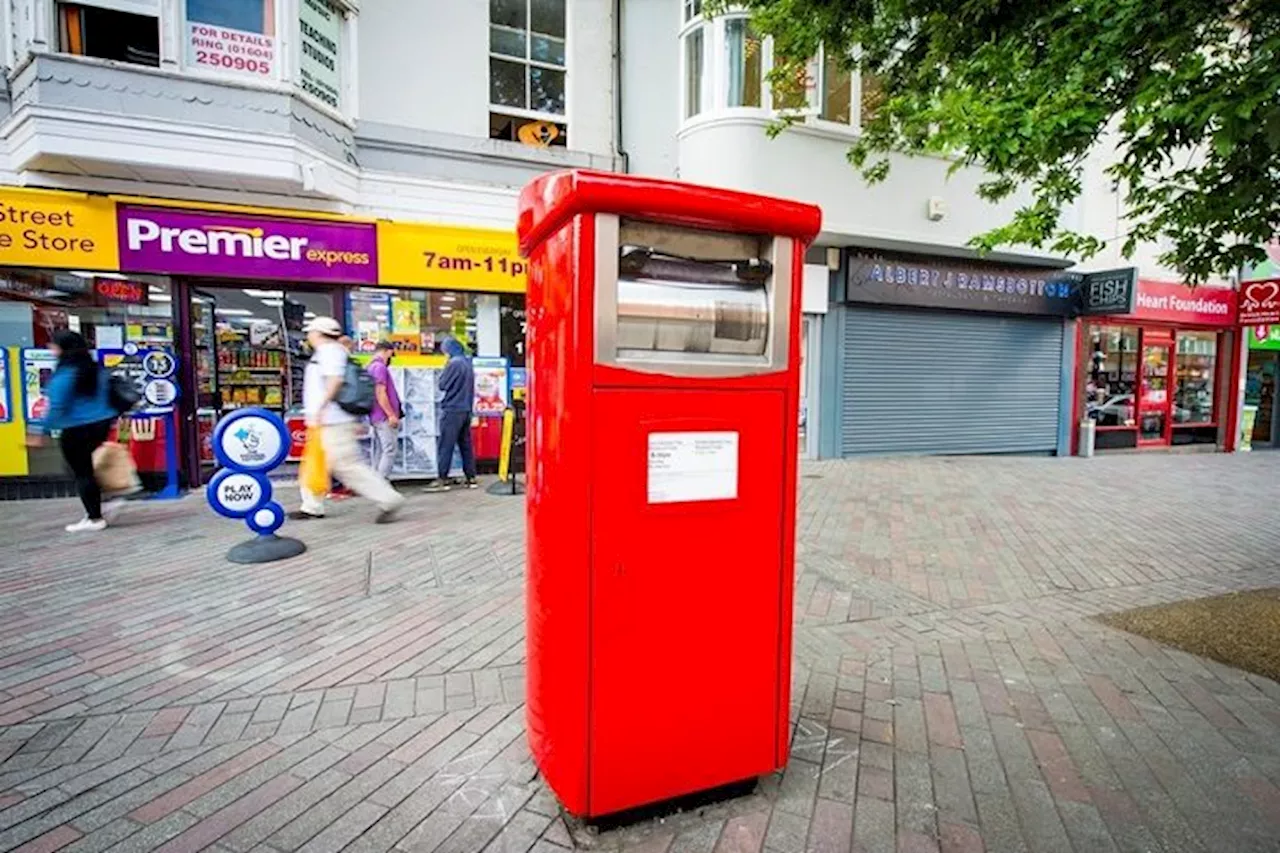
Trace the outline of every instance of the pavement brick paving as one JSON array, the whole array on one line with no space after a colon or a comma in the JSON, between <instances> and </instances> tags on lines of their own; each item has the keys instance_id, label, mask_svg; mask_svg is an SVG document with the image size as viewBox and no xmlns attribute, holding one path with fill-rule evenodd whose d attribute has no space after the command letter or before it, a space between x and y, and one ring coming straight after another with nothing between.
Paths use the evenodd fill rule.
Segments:
<instances>
[{"instance_id":1,"label":"pavement brick paving","mask_svg":"<svg viewBox=\"0 0 1280 853\"><path fill-rule=\"evenodd\" d=\"M805 464L800 486L791 762L747 796L602 833L564 818L529 758L523 732L523 503L478 492L414 497L397 525L373 526L371 508L357 500L336 504L331 519L285 528L309 543L307 555L279 565L233 566L222 555L246 530L214 517L199 499L137 505L103 535L74 537L60 531L77 509L68 501L0 503L0 851L537 851L916 853L1280 851L1280 684L1101 626L1095 614L1146 604L1279 584L1280 453L1247 455L1145 454L1082 460L999 458L865 460Z\"/></svg>"}]
</instances>

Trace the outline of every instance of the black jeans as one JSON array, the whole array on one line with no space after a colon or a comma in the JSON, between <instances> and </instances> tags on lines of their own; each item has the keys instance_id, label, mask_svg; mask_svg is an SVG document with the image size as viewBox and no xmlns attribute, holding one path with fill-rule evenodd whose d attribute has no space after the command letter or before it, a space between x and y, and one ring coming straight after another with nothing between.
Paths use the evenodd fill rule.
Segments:
<instances>
[{"instance_id":1,"label":"black jeans","mask_svg":"<svg viewBox=\"0 0 1280 853\"><path fill-rule=\"evenodd\" d=\"M464 472L467 480L476 479L476 470L470 430L471 413L443 411L441 419L440 433L437 443L437 461L438 477L443 480L448 476L455 446L459 449L462 457Z\"/></svg>"},{"instance_id":2,"label":"black jeans","mask_svg":"<svg viewBox=\"0 0 1280 853\"><path fill-rule=\"evenodd\" d=\"M67 428L61 432L60 443L63 456L75 477L78 493L88 518L92 520L101 519L101 490L94 475L92 455L95 450L105 442L116 419L110 419L99 422Z\"/></svg>"}]
</instances>

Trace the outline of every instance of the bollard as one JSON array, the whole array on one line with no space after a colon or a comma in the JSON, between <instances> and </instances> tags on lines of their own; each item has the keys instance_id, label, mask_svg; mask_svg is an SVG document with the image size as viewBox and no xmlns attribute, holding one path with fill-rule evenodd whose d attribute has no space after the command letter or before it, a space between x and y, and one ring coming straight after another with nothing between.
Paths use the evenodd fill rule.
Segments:
<instances>
[{"instance_id":1,"label":"bollard","mask_svg":"<svg viewBox=\"0 0 1280 853\"><path fill-rule=\"evenodd\" d=\"M1080 422L1079 426L1078 445L1077 456L1084 458L1090 458L1094 456L1096 435L1096 422L1090 418L1086 418Z\"/></svg>"}]
</instances>

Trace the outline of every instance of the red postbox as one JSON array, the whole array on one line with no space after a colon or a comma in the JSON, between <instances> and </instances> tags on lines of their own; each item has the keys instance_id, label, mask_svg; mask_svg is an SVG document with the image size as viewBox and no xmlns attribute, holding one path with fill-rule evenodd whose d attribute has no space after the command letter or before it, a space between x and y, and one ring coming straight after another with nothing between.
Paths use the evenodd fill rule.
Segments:
<instances>
[{"instance_id":1,"label":"red postbox","mask_svg":"<svg viewBox=\"0 0 1280 853\"><path fill-rule=\"evenodd\" d=\"M522 252L531 259L528 290L527 559L527 721L531 750L544 777L569 811L595 817L749 779L781 768L787 756L799 388L801 278L804 250L820 228L820 210L813 206L723 190L615 174L568 172L542 176L521 193L517 228Z\"/></svg>"}]
</instances>

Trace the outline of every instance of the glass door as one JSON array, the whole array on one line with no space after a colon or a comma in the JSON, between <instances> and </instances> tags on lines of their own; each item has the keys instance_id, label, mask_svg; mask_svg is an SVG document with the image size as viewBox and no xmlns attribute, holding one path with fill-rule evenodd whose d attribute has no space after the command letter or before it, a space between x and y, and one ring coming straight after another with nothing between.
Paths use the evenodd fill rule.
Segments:
<instances>
[{"instance_id":1,"label":"glass door","mask_svg":"<svg viewBox=\"0 0 1280 853\"><path fill-rule=\"evenodd\" d=\"M1162 330L1144 330L1142 336L1141 378L1138 411L1139 432L1138 443L1142 445L1168 444L1171 424L1169 413L1171 400L1169 389L1170 367L1170 353L1172 345L1172 333Z\"/></svg>"},{"instance_id":2,"label":"glass door","mask_svg":"<svg viewBox=\"0 0 1280 853\"><path fill-rule=\"evenodd\" d=\"M190 294L191 347L194 372L194 411L199 483L207 482L216 467L212 445L212 434L219 416L221 393L218 370L219 357L216 324L217 300L213 293L193 288Z\"/></svg>"},{"instance_id":3,"label":"glass door","mask_svg":"<svg viewBox=\"0 0 1280 853\"><path fill-rule=\"evenodd\" d=\"M1257 350L1249 352L1246 376L1245 404L1257 407L1251 438L1252 447L1271 446L1274 441L1275 410L1277 389L1277 381L1280 376L1277 353Z\"/></svg>"}]
</instances>

